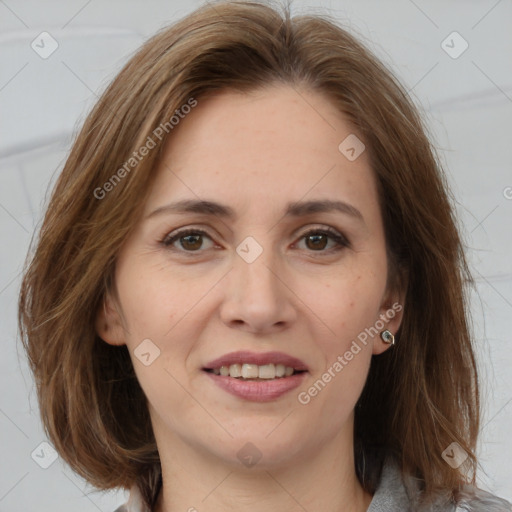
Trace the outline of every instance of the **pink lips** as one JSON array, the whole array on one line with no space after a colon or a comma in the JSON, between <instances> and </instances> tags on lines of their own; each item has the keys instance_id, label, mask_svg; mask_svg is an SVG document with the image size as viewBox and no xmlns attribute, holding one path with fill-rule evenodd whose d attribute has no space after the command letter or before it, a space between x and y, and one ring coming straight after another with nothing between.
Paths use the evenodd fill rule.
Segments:
<instances>
[{"instance_id":1,"label":"pink lips","mask_svg":"<svg viewBox=\"0 0 512 512\"><path fill-rule=\"evenodd\" d=\"M253 364L261 366L272 363L291 367L301 372L290 376L267 380L243 380L227 376L217 375L212 372L206 372L207 376L222 389L233 395L246 400L257 402L268 402L276 399L299 386L306 377L308 368L301 360L280 352L269 352L260 354L247 351L238 351L223 356L210 362L203 369L208 370L236 364Z\"/></svg>"},{"instance_id":2,"label":"pink lips","mask_svg":"<svg viewBox=\"0 0 512 512\"><path fill-rule=\"evenodd\" d=\"M272 352L260 353L260 354L248 351L240 351L236 352L233 352L220 357L206 364L204 368L209 369L219 368L222 366L229 366L233 364L255 364L260 366L272 363L291 367L299 371L307 371L308 368L300 359L293 357L281 352Z\"/></svg>"},{"instance_id":3,"label":"pink lips","mask_svg":"<svg viewBox=\"0 0 512 512\"><path fill-rule=\"evenodd\" d=\"M216 375L212 373L205 373L210 378L220 387L229 393L243 399L256 402L268 402L276 399L299 386L308 373L304 372L290 376L267 381L245 381L227 376Z\"/></svg>"}]
</instances>

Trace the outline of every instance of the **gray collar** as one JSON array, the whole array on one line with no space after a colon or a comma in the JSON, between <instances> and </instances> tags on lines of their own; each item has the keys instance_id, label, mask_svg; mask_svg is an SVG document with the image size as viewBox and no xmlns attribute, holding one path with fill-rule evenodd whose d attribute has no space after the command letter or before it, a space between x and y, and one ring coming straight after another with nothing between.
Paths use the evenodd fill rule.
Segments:
<instances>
[{"instance_id":1,"label":"gray collar","mask_svg":"<svg viewBox=\"0 0 512 512\"><path fill-rule=\"evenodd\" d=\"M385 462L382 471L380 481L367 512L404 512L410 510L410 499L406 490L398 465L394 459L388 458Z\"/></svg>"},{"instance_id":2,"label":"gray collar","mask_svg":"<svg viewBox=\"0 0 512 512\"><path fill-rule=\"evenodd\" d=\"M420 493L418 485L411 476L405 484L398 462L393 458L387 458L383 466L379 483L367 512L420 512L415 503ZM509 502L485 491L469 485L461 487L461 499L457 506L445 495L440 495L438 500L430 507L421 509L425 512L512 512L512 507ZM139 489L134 483L131 489L129 501L114 512L151 512L144 505Z\"/></svg>"}]
</instances>

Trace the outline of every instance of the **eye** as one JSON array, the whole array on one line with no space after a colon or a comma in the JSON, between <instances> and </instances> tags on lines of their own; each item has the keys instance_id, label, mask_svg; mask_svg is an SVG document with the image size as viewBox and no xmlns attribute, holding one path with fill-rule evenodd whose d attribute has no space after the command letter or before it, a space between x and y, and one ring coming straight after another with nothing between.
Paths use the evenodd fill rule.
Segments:
<instances>
[{"instance_id":1,"label":"eye","mask_svg":"<svg viewBox=\"0 0 512 512\"><path fill-rule=\"evenodd\" d=\"M351 246L350 244L344 236L331 228L323 228L321 229L316 229L310 230L300 236L300 241L304 240L307 248L314 252L329 252L341 250L342 248ZM334 242L334 246L326 249L329 239Z\"/></svg>"},{"instance_id":2,"label":"eye","mask_svg":"<svg viewBox=\"0 0 512 512\"><path fill-rule=\"evenodd\" d=\"M198 252L202 247L204 250L203 238L205 237L212 241L209 235L205 231L197 229L184 229L172 235L169 235L162 240L162 244L167 247L171 247L180 250L173 245L178 241L182 249L187 252Z\"/></svg>"},{"instance_id":3,"label":"eye","mask_svg":"<svg viewBox=\"0 0 512 512\"><path fill-rule=\"evenodd\" d=\"M213 240L205 230L189 228L167 235L161 242L162 245L171 249L187 253L199 252L202 250L213 248ZM300 236L299 241L305 241L306 249L312 252L321 252L328 253L337 251L350 246L350 244L344 236L331 228L326 227L321 229L319 228L310 230ZM205 247L204 239L210 240L210 245ZM327 247L330 240L333 246ZM180 247L176 245L178 242Z\"/></svg>"}]
</instances>

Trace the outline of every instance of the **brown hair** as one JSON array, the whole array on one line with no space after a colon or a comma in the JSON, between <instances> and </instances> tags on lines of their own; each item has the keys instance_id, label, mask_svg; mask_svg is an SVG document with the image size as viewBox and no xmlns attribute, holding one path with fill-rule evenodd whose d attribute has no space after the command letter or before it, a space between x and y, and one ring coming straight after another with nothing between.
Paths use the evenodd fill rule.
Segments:
<instances>
[{"instance_id":1,"label":"brown hair","mask_svg":"<svg viewBox=\"0 0 512 512\"><path fill-rule=\"evenodd\" d=\"M396 346L372 360L369 377L355 410L355 439L356 471L365 490L374 493L385 454L397 455L403 471L421 480L425 501L441 490L453 493L476 472L475 447L479 424L479 400L477 370L468 327L465 285L470 279L443 174L421 120L407 93L389 71L359 42L327 16L291 16L287 6L281 14L269 5L245 2L218 2L199 9L147 41L108 87L84 123L57 182L42 225L37 246L24 275L19 302L19 327L36 383L43 425L57 450L76 472L101 490L138 484L148 505L153 506L161 483L161 467L144 395L138 383L126 347L114 347L102 341L95 331L95 318L107 290L111 289L113 272L119 248L138 219L149 190L166 138L173 135L168 121L182 105L216 90L229 89L244 92L278 82L324 94L351 122L366 145L378 185L392 274L406 288L405 311ZM168 128L160 143L99 198L97 192L116 172L163 124ZM454 441L469 454L464 465L454 470L440 455Z\"/></svg>"}]
</instances>

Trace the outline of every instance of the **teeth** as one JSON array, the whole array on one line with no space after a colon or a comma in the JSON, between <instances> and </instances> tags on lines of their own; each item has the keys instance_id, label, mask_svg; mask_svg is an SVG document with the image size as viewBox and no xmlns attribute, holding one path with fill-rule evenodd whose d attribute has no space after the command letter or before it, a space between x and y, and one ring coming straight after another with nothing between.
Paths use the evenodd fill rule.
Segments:
<instances>
[{"instance_id":1,"label":"teeth","mask_svg":"<svg viewBox=\"0 0 512 512\"><path fill-rule=\"evenodd\" d=\"M283 377L285 374L285 366L281 364L277 364L275 367L276 378L277 377Z\"/></svg>"},{"instance_id":2,"label":"teeth","mask_svg":"<svg viewBox=\"0 0 512 512\"><path fill-rule=\"evenodd\" d=\"M281 364L274 365L273 362L269 364L260 366L253 364L234 364L213 369L213 374L224 376L229 376L233 378L254 379L263 379L268 380L293 375L294 371L294 368L285 366Z\"/></svg>"},{"instance_id":3,"label":"teeth","mask_svg":"<svg viewBox=\"0 0 512 512\"><path fill-rule=\"evenodd\" d=\"M234 364L229 367L229 376L237 378L242 377L242 365L238 364Z\"/></svg>"},{"instance_id":4,"label":"teeth","mask_svg":"<svg viewBox=\"0 0 512 512\"><path fill-rule=\"evenodd\" d=\"M258 377L261 379L273 379L276 377L276 373L274 364L269 364L267 365L259 366L259 373Z\"/></svg>"},{"instance_id":5,"label":"teeth","mask_svg":"<svg viewBox=\"0 0 512 512\"><path fill-rule=\"evenodd\" d=\"M248 364L243 364L241 369L242 377L246 379L253 378L258 378L259 374L258 367L258 365ZM231 366L230 369L231 371Z\"/></svg>"}]
</instances>

